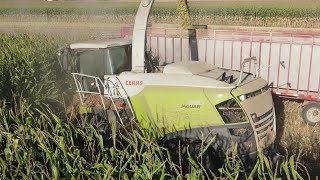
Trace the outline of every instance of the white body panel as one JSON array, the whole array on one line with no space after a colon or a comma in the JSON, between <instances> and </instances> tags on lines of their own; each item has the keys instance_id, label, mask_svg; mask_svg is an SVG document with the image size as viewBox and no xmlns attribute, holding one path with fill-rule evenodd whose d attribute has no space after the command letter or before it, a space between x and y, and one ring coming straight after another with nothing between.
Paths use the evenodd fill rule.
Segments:
<instances>
[{"instance_id":1,"label":"white body panel","mask_svg":"<svg viewBox=\"0 0 320 180\"><path fill-rule=\"evenodd\" d=\"M127 45L133 44L132 43L130 39L123 39L118 38L116 39L98 40L93 40L83 41L75 43L70 44L70 49L93 49L106 48L115 47Z\"/></svg>"},{"instance_id":2,"label":"white body panel","mask_svg":"<svg viewBox=\"0 0 320 180\"><path fill-rule=\"evenodd\" d=\"M187 63L176 63L165 66L163 72L165 74L199 74L205 72L206 72L215 68L215 66L209 64L196 62L191 62Z\"/></svg>"},{"instance_id":3,"label":"white body panel","mask_svg":"<svg viewBox=\"0 0 320 180\"><path fill-rule=\"evenodd\" d=\"M166 66L163 73L141 73L127 72L121 73L118 77L129 97L136 95L143 90L145 86L172 86L191 87L214 88L223 88L230 89L234 87L234 85L229 84L225 82L220 81L213 78L201 76L198 74L204 73L215 68L214 66L206 66L202 63L195 62L191 64L187 63L171 64ZM106 74L105 78L109 77ZM174 73L175 70L178 73Z\"/></svg>"}]
</instances>

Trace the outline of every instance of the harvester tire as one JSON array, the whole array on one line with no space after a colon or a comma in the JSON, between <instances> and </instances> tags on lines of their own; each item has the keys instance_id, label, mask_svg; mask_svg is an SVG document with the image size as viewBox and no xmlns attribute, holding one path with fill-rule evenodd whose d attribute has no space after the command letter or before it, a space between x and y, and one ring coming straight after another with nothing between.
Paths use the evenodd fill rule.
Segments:
<instances>
[{"instance_id":1,"label":"harvester tire","mask_svg":"<svg viewBox=\"0 0 320 180\"><path fill-rule=\"evenodd\" d=\"M208 179L214 179L220 175L218 169L222 167L222 162L215 150L211 145L206 151L201 153L202 147L206 146L205 144L201 144L201 141L192 141L188 139L175 139L167 141L164 145L166 149L167 148L171 158L172 162L177 168L183 177L191 171L191 167L196 163L198 167L202 169L204 173L203 175Z\"/></svg>"},{"instance_id":2,"label":"harvester tire","mask_svg":"<svg viewBox=\"0 0 320 180\"><path fill-rule=\"evenodd\" d=\"M110 125L107 119L104 118L98 115L92 114L88 114L87 117L87 126L89 127L91 125L94 127L97 132L104 133L108 132L109 128L110 130Z\"/></svg>"},{"instance_id":3,"label":"harvester tire","mask_svg":"<svg viewBox=\"0 0 320 180\"><path fill-rule=\"evenodd\" d=\"M303 107L302 112L302 117L304 121L308 124L312 126L314 126L318 124L320 124L320 103L312 102L310 102Z\"/></svg>"}]
</instances>

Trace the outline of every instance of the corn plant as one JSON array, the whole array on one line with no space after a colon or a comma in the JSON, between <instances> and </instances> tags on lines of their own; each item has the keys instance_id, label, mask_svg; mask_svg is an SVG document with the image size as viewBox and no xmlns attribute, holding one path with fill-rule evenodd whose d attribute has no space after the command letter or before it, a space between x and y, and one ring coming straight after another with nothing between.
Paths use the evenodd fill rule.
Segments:
<instances>
[{"instance_id":1,"label":"corn plant","mask_svg":"<svg viewBox=\"0 0 320 180\"><path fill-rule=\"evenodd\" d=\"M4 99L8 102L14 103L14 97L23 97L34 105L40 105L44 102L52 104L52 107L57 107L61 106L62 93L67 91L69 83L62 79L67 76L62 70L58 63L56 54L58 47L58 40L44 36L20 34L0 34L0 72L1 70L0 79L0 98Z\"/></svg>"},{"instance_id":2,"label":"corn plant","mask_svg":"<svg viewBox=\"0 0 320 180\"><path fill-rule=\"evenodd\" d=\"M64 120L55 115L49 108L35 109L25 101L21 100L18 107L9 110L4 101L0 109L0 164L1 174L3 179L23 179L32 177L32 179L150 179L163 179L174 178L181 179L185 178L192 179L207 179L209 172L204 170L200 160L187 151L190 170L187 174L181 173L180 165L173 162L169 152L146 134L138 131L131 131L129 137L127 133L121 134L116 134L115 126L111 126L110 134L98 132L93 125L87 124L85 118L81 120L82 125L76 125L70 120ZM236 147L230 156L226 156L225 161L225 165L219 169L220 173L213 176L218 179L239 179L243 178L252 179L257 177L260 179L273 179L280 177L298 179L302 179L298 172L299 161L291 157L277 166L280 170L280 174L276 174L267 157L261 154L254 167L251 171L245 173L245 168L241 161L237 156ZM214 142L214 138L208 145L201 143L199 157L203 155Z\"/></svg>"},{"instance_id":3,"label":"corn plant","mask_svg":"<svg viewBox=\"0 0 320 180\"><path fill-rule=\"evenodd\" d=\"M188 28L190 25L190 21L195 23L221 25L237 25L254 26L293 27L318 28L320 27L319 21L320 9L318 5L312 6L284 6L276 7L278 6L236 5L232 6L224 5L213 5L216 3L201 4L200 6L196 4L192 4L189 9L185 0L180 0L177 8L168 4L161 5L153 7L152 16L152 22L165 23L181 23L184 28ZM82 22L97 16L110 19L111 20L106 22L121 23L133 23L135 14L138 6L134 6L130 5L126 6L114 6L98 7L74 7L70 6L52 7L45 6L20 8L4 7L0 8L0 15L6 22L11 20L18 21L64 21L69 22L78 21ZM98 18L95 22L103 22ZM7 17L11 17L7 21Z\"/></svg>"}]
</instances>

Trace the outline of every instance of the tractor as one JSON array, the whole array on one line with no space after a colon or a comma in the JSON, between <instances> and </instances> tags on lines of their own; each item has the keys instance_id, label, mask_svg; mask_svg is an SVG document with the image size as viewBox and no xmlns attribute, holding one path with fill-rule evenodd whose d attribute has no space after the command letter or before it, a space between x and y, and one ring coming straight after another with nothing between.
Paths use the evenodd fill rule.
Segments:
<instances>
[{"instance_id":1,"label":"tractor","mask_svg":"<svg viewBox=\"0 0 320 180\"><path fill-rule=\"evenodd\" d=\"M162 67L156 65L146 51L146 32L148 19L154 0L142 0L136 16L132 39L89 40L81 42L71 43L59 51L60 56L66 68L71 61L75 63L75 70L71 73L77 89L78 114L90 114L99 118L99 123L103 127L115 121L122 127L126 127L128 123L135 122L144 130L156 127L159 131L161 140L173 154L178 153L179 147L186 148L191 148L190 152L198 151L199 143L210 143L213 137L214 141L206 153L209 159L205 165L209 168L215 166L214 162L223 161L215 159L222 156L236 145L239 156L248 161L256 158L258 153L266 150L273 146L276 135L276 126L274 105L268 83L257 74L257 61L256 57L249 57L242 62L242 67L240 71L219 68L209 64L193 61L168 64ZM244 72L244 64L253 62L255 71L252 73Z\"/></svg>"}]
</instances>

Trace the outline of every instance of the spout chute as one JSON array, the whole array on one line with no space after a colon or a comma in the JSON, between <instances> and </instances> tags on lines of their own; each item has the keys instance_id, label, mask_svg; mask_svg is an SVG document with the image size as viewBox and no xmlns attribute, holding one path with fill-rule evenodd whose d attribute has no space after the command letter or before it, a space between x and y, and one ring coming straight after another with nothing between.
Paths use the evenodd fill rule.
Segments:
<instances>
[{"instance_id":1,"label":"spout chute","mask_svg":"<svg viewBox=\"0 0 320 180\"><path fill-rule=\"evenodd\" d=\"M133 33L132 44L132 71L135 72L144 72L145 51L146 49L146 32L149 15L154 2L154 0L142 0L136 15Z\"/></svg>"}]
</instances>

